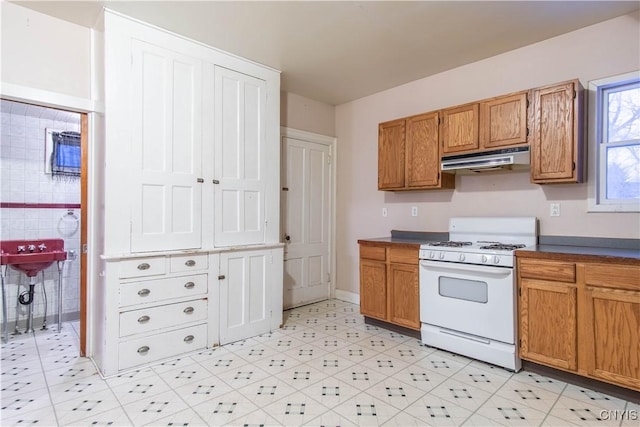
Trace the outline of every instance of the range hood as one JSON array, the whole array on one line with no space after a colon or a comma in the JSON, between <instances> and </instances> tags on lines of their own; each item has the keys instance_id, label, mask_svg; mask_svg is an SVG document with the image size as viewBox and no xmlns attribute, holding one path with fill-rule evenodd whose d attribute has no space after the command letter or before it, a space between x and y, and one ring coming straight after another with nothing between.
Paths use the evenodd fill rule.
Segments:
<instances>
[{"instance_id":1,"label":"range hood","mask_svg":"<svg viewBox=\"0 0 640 427\"><path fill-rule=\"evenodd\" d=\"M449 171L459 173L472 173L487 172L501 170L507 170L528 169L530 164L530 155L528 146L524 146L477 153L443 156L441 160L441 170L445 172Z\"/></svg>"}]
</instances>

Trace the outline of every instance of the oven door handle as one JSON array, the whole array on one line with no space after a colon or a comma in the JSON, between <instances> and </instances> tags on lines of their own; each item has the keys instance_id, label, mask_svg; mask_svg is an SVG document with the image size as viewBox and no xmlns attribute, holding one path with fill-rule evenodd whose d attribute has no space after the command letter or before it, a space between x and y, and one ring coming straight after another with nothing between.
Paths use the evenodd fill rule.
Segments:
<instances>
[{"instance_id":1,"label":"oven door handle","mask_svg":"<svg viewBox=\"0 0 640 427\"><path fill-rule=\"evenodd\" d=\"M469 264L465 264L449 262L441 262L437 261L421 260L420 265L430 271L438 272L441 271L448 271L475 273L481 273L498 276L507 276L513 273L513 269L511 268L488 266Z\"/></svg>"}]
</instances>

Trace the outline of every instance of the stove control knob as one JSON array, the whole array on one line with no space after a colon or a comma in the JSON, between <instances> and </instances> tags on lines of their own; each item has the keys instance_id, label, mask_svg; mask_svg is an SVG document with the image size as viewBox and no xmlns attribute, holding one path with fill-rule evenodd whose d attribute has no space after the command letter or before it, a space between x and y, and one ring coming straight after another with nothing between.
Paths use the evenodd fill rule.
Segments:
<instances>
[{"instance_id":1,"label":"stove control knob","mask_svg":"<svg viewBox=\"0 0 640 427\"><path fill-rule=\"evenodd\" d=\"M481 259L482 263L486 263L488 260L487 256L486 255L482 255Z\"/></svg>"},{"instance_id":2,"label":"stove control knob","mask_svg":"<svg viewBox=\"0 0 640 427\"><path fill-rule=\"evenodd\" d=\"M460 254L459 257L459 261L461 261L461 262L465 260L465 256L464 254Z\"/></svg>"},{"instance_id":3,"label":"stove control knob","mask_svg":"<svg viewBox=\"0 0 640 427\"><path fill-rule=\"evenodd\" d=\"M439 259L443 259L445 258L445 254L444 252L440 252L439 255Z\"/></svg>"},{"instance_id":4,"label":"stove control knob","mask_svg":"<svg viewBox=\"0 0 640 427\"><path fill-rule=\"evenodd\" d=\"M497 256L494 256L493 259L493 263L495 264L499 264L500 260L501 259Z\"/></svg>"},{"instance_id":5,"label":"stove control knob","mask_svg":"<svg viewBox=\"0 0 640 427\"><path fill-rule=\"evenodd\" d=\"M435 253L434 251L430 251L429 254L429 258L433 258L432 259L435 257Z\"/></svg>"}]
</instances>

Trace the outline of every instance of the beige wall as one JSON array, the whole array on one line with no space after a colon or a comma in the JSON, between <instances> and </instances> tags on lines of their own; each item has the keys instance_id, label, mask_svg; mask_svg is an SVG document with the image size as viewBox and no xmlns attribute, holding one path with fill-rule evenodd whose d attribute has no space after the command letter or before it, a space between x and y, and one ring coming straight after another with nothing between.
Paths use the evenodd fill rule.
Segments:
<instances>
[{"instance_id":1,"label":"beige wall","mask_svg":"<svg viewBox=\"0 0 640 427\"><path fill-rule=\"evenodd\" d=\"M586 184L538 186L530 183L528 173L514 172L496 175L457 176L455 190L408 193L381 192L377 190L377 129L380 122L529 88L576 78L586 87L590 80L631 71L640 67L639 23L637 14L615 19L420 80L336 107L336 134L338 139L337 202L337 289L358 293L358 238L388 236L391 229L431 231L446 231L450 216L511 216L531 215L539 218L540 234L629 238L640 238L640 215L636 213L588 213L588 189ZM562 216L550 218L549 207L550 202L560 202ZM411 206L418 206L419 216L411 217ZM382 218L381 207L388 207L388 217Z\"/></svg>"},{"instance_id":2,"label":"beige wall","mask_svg":"<svg viewBox=\"0 0 640 427\"><path fill-rule=\"evenodd\" d=\"M35 89L39 89L86 99L91 99L90 70L90 29L64 21L3 1L0 5L1 9L1 70L0 78L2 82Z\"/></svg>"},{"instance_id":3,"label":"beige wall","mask_svg":"<svg viewBox=\"0 0 640 427\"><path fill-rule=\"evenodd\" d=\"M292 93L281 91L281 126L333 137L335 136L335 107L321 102Z\"/></svg>"}]
</instances>

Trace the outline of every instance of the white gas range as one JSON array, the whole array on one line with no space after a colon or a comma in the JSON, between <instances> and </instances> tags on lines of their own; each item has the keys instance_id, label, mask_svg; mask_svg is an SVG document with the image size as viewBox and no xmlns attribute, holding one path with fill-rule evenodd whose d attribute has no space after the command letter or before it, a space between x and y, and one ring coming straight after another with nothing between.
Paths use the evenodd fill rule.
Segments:
<instances>
[{"instance_id":1,"label":"white gas range","mask_svg":"<svg viewBox=\"0 0 640 427\"><path fill-rule=\"evenodd\" d=\"M420 309L422 340L425 344L451 351L517 371L522 367L517 352L516 304L517 300L514 250L537 244L537 221L535 217L461 217L449 219L449 241L423 244L420 250Z\"/></svg>"}]
</instances>

